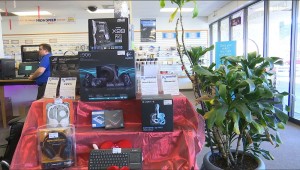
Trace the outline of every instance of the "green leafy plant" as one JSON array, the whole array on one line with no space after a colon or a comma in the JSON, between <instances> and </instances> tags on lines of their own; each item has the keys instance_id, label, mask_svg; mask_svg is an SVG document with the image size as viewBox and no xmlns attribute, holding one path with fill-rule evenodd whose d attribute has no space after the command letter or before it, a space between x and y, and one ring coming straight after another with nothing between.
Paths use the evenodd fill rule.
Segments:
<instances>
[{"instance_id":1,"label":"green leafy plant","mask_svg":"<svg viewBox=\"0 0 300 170\"><path fill-rule=\"evenodd\" d=\"M188 50L185 45L184 36L183 20L181 10L184 5L190 2L194 2L194 7L193 18L197 17L198 11L196 1L186 0L170 0L171 3L177 5L176 9L170 16L169 22L173 21L179 12L175 29L177 50L179 54L184 71L191 81L193 85L194 94L197 102L202 108L196 110L205 117L206 127L206 146L209 146L213 154L217 152L226 162L226 167L237 167L238 163L242 165L245 153L251 153L255 156L261 155L267 159L274 159L272 155L266 150L261 147L261 143L268 142L278 148L281 141L278 129L283 129L289 117L280 109L275 106L281 103L284 96L289 94L285 92L280 93L276 90L270 78L273 74L272 70L276 64L282 64L280 58L274 57L264 58L255 53L249 53L247 57L237 56L222 57L223 65L216 69L214 63L207 67L201 65L201 58L209 51L214 49L213 45L207 48L203 47L193 47ZM183 56L187 56L193 71L189 73L183 61ZM161 7L165 8L165 0L160 0ZM238 157L237 151L242 149L242 156ZM178 29L180 25L181 31L181 39L179 40L179 33ZM288 106L284 110L289 111Z\"/></svg>"},{"instance_id":2,"label":"green leafy plant","mask_svg":"<svg viewBox=\"0 0 300 170\"><path fill-rule=\"evenodd\" d=\"M195 72L189 72L187 67L184 62L183 58L185 55L188 59L190 67L192 68L197 65L201 63L201 60L206 53L214 49L213 45L207 48L203 47L192 47L191 49L187 49L185 42L184 35L183 19L181 10L183 6L184 6L188 3L193 2L194 6L193 13L193 18L196 18L198 15L198 9L197 4L195 0L170 0L171 3L177 5L177 7L170 17L169 22L172 22L175 18L178 12L179 14L179 18L178 16L175 29L176 37L176 43L177 51L179 55L181 63L183 67L182 67L187 76L191 81L193 85L194 94L196 99L200 96L201 92L199 89L199 83ZM160 0L160 4L161 8L165 8L165 0ZM181 32L181 38L179 41L179 36L180 34L178 29L180 24Z\"/></svg>"},{"instance_id":3,"label":"green leafy plant","mask_svg":"<svg viewBox=\"0 0 300 170\"><path fill-rule=\"evenodd\" d=\"M213 62L209 67L199 66L194 66L193 70L196 72L201 83L201 90L206 92L209 88L214 94L200 96L199 101L203 102L207 108L206 112L202 110L198 110L205 118L209 132L211 136L211 140L207 139L207 144L211 145L219 151L218 153L227 163L227 167L234 167L238 164L242 164L244 155L247 151L256 156L262 155L265 159L274 160L273 156L266 150L261 147L261 142L269 142L277 147L281 142L278 129L283 129L289 117L280 109L275 105L281 103L284 96L289 94L285 92L278 92L274 86L271 77L274 73L272 70L276 64L282 64L282 59L275 57L264 58L254 52L248 54L247 58L230 56L221 58L224 64L217 69L213 69L215 65ZM242 158L238 160L238 149L243 151ZM231 152L232 148L236 152ZM234 141L237 141L234 147ZM278 99L275 102L274 98ZM285 110L288 111L288 106Z\"/></svg>"}]
</instances>

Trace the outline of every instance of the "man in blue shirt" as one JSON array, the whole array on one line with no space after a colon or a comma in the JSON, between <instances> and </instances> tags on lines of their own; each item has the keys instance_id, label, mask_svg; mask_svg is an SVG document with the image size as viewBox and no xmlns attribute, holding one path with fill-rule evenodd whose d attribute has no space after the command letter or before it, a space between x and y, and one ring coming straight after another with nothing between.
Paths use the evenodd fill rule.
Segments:
<instances>
[{"instance_id":1,"label":"man in blue shirt","mask_svg":"<svg viewBox=\"0 0 300 170\"><path fill-rule=\"evenodd\" d=\"M50 78L50 58L52 55L51 50L51 46L48 44L40 44L39 47L39 56L41 57L39 65L39 68L28 78L31 80L36 80L36 84L38 85L38 89L37 100L42 98L44 95L45 89L47 82L49 76Z\"/></svg>"}]
</instances>

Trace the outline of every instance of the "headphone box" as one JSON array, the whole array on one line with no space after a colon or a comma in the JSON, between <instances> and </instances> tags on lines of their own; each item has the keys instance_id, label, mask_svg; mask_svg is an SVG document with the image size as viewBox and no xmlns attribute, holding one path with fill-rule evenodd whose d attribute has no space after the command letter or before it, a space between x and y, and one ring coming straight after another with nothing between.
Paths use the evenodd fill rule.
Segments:
<instances>
[{"instance_id":1,"label":"headphone box","mask_svg":"<svg viewBox=\"0 0 300 170\"><path fill-rule=\"evenodd\" d=\"M100 128L105 127L104 111L105 110L95 110L97 111L92 111L92 128Z\"/></svg>"},{"instance_id":2,"label":"headphone box","mask_svg":"<svg viewBox=\"0 0 300 170\"><path fill-rule=\"evenodd\" d=\"M42 123L38 122L39 124L39 126L44 125L45 125L49 128L66 127L70 126L69 125L74 123L74 118L73 103L71 99L44 99L43 102L43 121Z\"/></svg>"},{"instance_id":3,"label":"headphone box","mask_svg":"<svg viewBox=\"0 0 300 170\"><path fill-rule=\"evenodd\" d=\"M128 50L129 48L129 25L128 18L100 18L98 19L89 19L88 22L88 26L89 46L89 50L92 51L111 49L112 50Z\"/></svg>"},{"instance_id":4,"label":"headphone box","mask_svg":"<svg viewBox=\"0 0 300 170\"><path fill-rule=\"evenodd\" d=\"M42 126L38 128L37 132L38 142L39 160L42 169L60 169L73 166L76 164L76 154L75 129L73 125L63 128L47 128L46 126Z\"/></svg>"},{"instance_id":5,"label":"headphone box","mask_svg":"<svg viewBox=\"0 0 300 170\"><path fill-rule=\"evenodd\" d=\"M135 89L135 84L136 80L135 75L135 66L134 51L130 50L103 50L99 51L94 51L80 52L78 53L80 60L79 64L80 80L80 100L84 101L119 100L123 100L135 98L136 94Z\"/></svg>"},{"instance_id":6,"label":"headphone box","mask_svg":"<svg viewBox=\"0 0 300 170\"><path fill-rule=\"evenodd\" d=\"M172 132L173 130L173 100L171 95L169 94L161 94L159 95L143 95L141 99L142 117L142 131L147 132Z\"/></svg>"}]
</instances>

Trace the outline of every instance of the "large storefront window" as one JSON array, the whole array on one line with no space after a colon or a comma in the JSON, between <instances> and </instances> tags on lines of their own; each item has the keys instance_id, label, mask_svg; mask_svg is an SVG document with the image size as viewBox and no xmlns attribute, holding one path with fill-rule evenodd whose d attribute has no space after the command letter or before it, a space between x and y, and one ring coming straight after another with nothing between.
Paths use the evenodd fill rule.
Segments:
<instances>
[{"instance_id":1,"label":"large storefront window","mask_svg":"<svg viewBox=\"0 0 300 170\"><path fill-rule=\"evenodd\" d=\"M296 69L295 78L295 99L294 118L300 120L300 87L300 18L298 15L298 20L297 22L298 26L298 30L297 45L296 58L294 62L296 63L295 71ZM300 8L298 8L298 14L300 14Z\"/></svg>"},{"instance_id":2,"label":"large storefront window","mask_svg":"<svg viewBox=\"0 0 300 170\"><path fill-rule=\"evenodd\" d=\"M226 19L221 20L221 28L220 32L221 40L219 41L229 41L229 18L224 18Z\"/></svg>"},{"instance_id":3,"label":"large storefront window","mask_svg":"<svg viewBox=\"0 0 300 170\"><path fill-rule=\"evenodd\" d=\"M259 53L257 54L263 55L263 35L264 23L263 25L264 19L264 2L260 2L248 7L248 37L247 52L251 52L255 51Z\"/></svg>"},{"instance_id":4,"label":"large storefront window","mask_svg":"<svg viewBox=\"0 0 300 170\"><path fill-rule=\"evenodd\" d=\"M284 66L276 66L275 71L276 69L276 89L280 92L284 91L289 92L289 86L290 78L289 80L290 62L290 53L291 31L291 17L292 1L270 1L270 12L269 16L270 20L269 25L269 41L268 39L269 47L269 56L274 56L282 58L284 62ZM288 97L284 97L283 105L288 105Z\"/></svg>"},{"instance_id":5,"label":"large storefront window","mask_svg":"<svg viewBox=\"0 0 300 170\"><path fill-rule=\"evenodd\" d=\"M215 46L215 44L218 40L218 24L216 21L216 23L212 25L212 44L214 44ZM215 48L212 54L213 58L212 56L212 62L215 62Z\"/></svg>"},{"instance_id":6,"label":"large storefront window","mask_svg":"<svg viewBox=\"0 0 300 170\"><path fill-rule=\"evenodd\" d=\"M240 11L232 15L231 23L232 31L232 40L235 40L237 45L237 46L236 54L239 56L243 56L243 48L244 50L243 41L243 37L244 33L243 24L244 17L243 19L243 11Z\"/></svg>"}]
</instances>

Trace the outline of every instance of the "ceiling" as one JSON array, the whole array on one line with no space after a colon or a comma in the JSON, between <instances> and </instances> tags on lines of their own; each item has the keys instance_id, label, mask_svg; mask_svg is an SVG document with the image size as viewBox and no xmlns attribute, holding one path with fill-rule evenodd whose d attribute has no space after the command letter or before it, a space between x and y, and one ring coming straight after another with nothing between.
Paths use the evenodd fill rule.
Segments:
<instances>
[{"instance_id":1,"label":"ceiling","mask_svg":"<svg viewBox=\"0 0 300 170\"><path fill-rule=\"evenodd\" d=\"M113 7L113 1L102 0L94 1L63 1L53 0L49 1L43 0L28 1L24 0L15 0L15 4L16 8L14 8L14 0L6 0L6 6L8 12L35 10L37 11L39 5L41 11L46 10L50 12L56 16L72 16L78 18L88 18L99 17L104 18L109 17L113 17L113 14L91 14L86 11L87 7L92 5L100 8ZM142 18L149 17L147 18L160 17L166 17L170 16L170 13L163 13L159 12L160 8L159 0L148 1L150 0L133 0L128 2L129 6L131 5L132 12L131 14L133 18L137 17ZM228 3L232 1L229 0L225 1L220 0L216 1L203 0L205 1L197 1L199 12L199 16L208 16ZM5 10L5 1L0 1L0 9ZM175 7L175 5L172 5L168 0L166 3L166 7ZM188 3L185 7L193 7L193 3ZM183 15L193 15L189 13ZM5 15L2 14L2 15L5 20Z\"/></svg>"}]
</instances>

